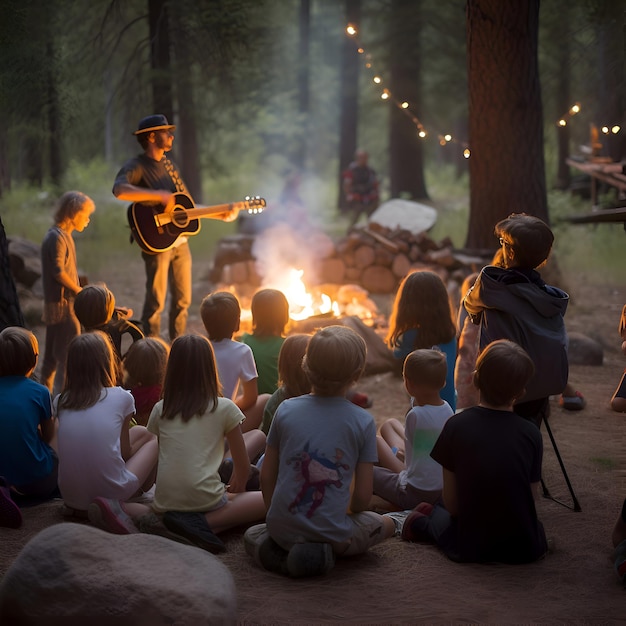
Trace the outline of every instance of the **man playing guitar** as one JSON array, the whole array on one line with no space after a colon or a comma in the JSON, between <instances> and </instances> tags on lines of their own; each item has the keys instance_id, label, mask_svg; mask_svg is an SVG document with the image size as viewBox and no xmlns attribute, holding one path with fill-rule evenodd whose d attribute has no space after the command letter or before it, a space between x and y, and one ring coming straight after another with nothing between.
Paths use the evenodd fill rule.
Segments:
<instances>
[{"instance_id":1,"label":"man playing guitar","mask_svg":"<svg viewBox=\"0 0 626 626\"><path fill-rule=\"evenodd\" d=\"M175 126L170 124L164 115L156 114L141 119L134 134L143 149L143 153L127 161L117 174L113 188L113 195L122 200L161 207L166 214L173 209L177 193L188 193L174 164L167 158L166 153L172 149ZM169 249L155 252L142 251L146 274L146 291L141 320L145 335L160 336L160 319L165 304L169 275L170 283L171 305L169 315L169 335L170 341L185 332L189 308L192 296L191 271L191 254L186 236L178 236ZM237 210L227 210L210 217L227 221L237 218Z\"/></svg>"}]
</instances>

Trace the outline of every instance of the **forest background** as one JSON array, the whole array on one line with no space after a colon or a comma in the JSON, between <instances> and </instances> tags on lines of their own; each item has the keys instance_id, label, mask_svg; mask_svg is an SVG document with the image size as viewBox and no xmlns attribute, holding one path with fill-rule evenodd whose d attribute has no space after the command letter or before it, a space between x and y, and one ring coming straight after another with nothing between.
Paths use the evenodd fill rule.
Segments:
<instances>
[{"instance_id":1,"label":"forest background","mask_svg":"<svg viewBox=\"0 0 626 626\"><path fill-rule=\"evenodd\" d=\"M433 236L450 236L457 247L494 249L493 224L512 211L524 211L552 221L557 231L557 254L573 263L572 271L609 267L608 280L623 241L617 227L597 229L566 226L559 218L586 208L567 193L577 181L564 159L590 143L590 125L608 128L601 136L602 152L618 162L625 155L624 6L613 0L468 0L126 0L95 0L87 4L70 0L2 0L3 18L0 24L0 216L8 233L39 241L49 226L51 206L63 190L77 187L94 197L98 208L90 228L80 236L90 248L81 259L87 273L98 268L113 255L133 255L121 204L111 194L113 176L123 161L140 150L132 134L142 116L162 111L178 126L173 154L196 201L208 204L236 200L253 193L275 202L289 174L301 172L303 197L311 218L331 235L344 232L346 225L339 210L340 176L358 147L366 148L382 182L382 198L401 197L431 204L440 212ZM209 258L217 240L237 227L213 222L191 241L195 258ZM610 191L601 200L606 207L617 200ZM355 37L345 34L348 23L358 28Z\"/></svg>"}]
</instances>

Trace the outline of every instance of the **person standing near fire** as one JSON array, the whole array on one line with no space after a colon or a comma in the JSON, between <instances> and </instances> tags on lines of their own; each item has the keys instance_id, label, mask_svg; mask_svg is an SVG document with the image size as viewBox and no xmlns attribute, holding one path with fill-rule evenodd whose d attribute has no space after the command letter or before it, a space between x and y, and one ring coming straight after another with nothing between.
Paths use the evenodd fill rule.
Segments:
<instances>
[{"instance_id":1,"label":"person standing near fire","mask_svg":"<svg viewBox=\"0 0 626 626\"><path fill-rule=\"evenodd\" d=\"M355 159L344 172L342 182L345 201L345 212L349 214L350 221L349 228L354 226L363 212L369 217L378 206L379 202L379 183L377 174L368 164L369 154L364 150L356 150Z\"/></svg>"},{"instance_id":2,"label":"person standing near fire","mask_svg":"<svg viewBox=\"0 0 626 626\"><path fill-rule=\"evenodd\" d=\"M176 193L182 193L189 195L184 183L174 164L166 155L173 147L175 125L170 124L164 114L154 114L142 119L134 133L144 152L128 160L118 172L113 187L113 194L119 199L135 203L143 203L163 206L164 212L173 211ZM159 336L161 315L164 310L168 287L168 278L171 298L169 314L169 337L170 341L185 332L189 308L192 297L192 284L191 277L192 259L186 236L179 236L169 249L154 253L142 252L146 274L146 292L141 318L144 334L148 336ZM211 217L231 222L237 215L236 210Z\"/></svg>"}]
</instances>

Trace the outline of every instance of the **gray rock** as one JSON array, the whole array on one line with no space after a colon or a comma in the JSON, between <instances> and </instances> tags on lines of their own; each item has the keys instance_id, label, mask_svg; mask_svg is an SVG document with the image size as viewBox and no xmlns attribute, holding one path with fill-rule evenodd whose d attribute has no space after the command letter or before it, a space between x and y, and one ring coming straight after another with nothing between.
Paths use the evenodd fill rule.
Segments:
<instances>
[{"instance_id":1,"label":"gray rock","mask_svg":"<svg viewBox=\"0 0 626 626\"><path fill-rule=\"evenodd\" d=\"M47 528L39 533L26 544L0 584L0 624L47 626L61 624L65 626L137 626L223 624L236 622L236 598L234 581L229 571L218 558L198 548L180 544L158 536L142 534L119 536L82 524L62 523Z\"/></svg>"},{"instance_id":2,"label":"gray rock","mask_svg":"<svg viewBox=\"0 0 626 626\"><path fill-rule=\"evenodd\" d=\"M584 365L601 366L603 363L603 349L602 345L593 339L581 333L576 332L572 332L567 334L569 339L568 354L568 360L571 365Z\"/></svg>"}]
</instances>

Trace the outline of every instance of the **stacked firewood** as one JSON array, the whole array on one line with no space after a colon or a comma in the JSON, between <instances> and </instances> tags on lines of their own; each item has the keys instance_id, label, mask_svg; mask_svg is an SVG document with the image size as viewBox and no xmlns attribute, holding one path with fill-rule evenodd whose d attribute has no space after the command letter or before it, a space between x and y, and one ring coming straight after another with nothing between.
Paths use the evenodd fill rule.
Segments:
<instances>
[{"instance_id":1,"label":"stacked firewood","mask_svg":"<svg viewBox=\"0 0 626 626\"><path fill-rule=\"evenodd\" d=\"M487 256L465 254L455 249L449 237L437 242L425 232L417 234L401 229L391 230L371 222L367 226L352 229L348 234L335 242L328 236L320 232L311 233L307 238L307 248L314 253L314 271L304 277L308 285L335 283L340 285L350 284L359 285L371 294L394 294L403 276L415 269L427 269L437 272L447 285L452 281L460 285L468 274L478 270L489 261ZM266 277L262 275L264 265L256 258L254 250L255 235L233 235L222 239L218 244L209 278L214 284L231 285L242 291L246 291L246 286L257 287L265 282Z\"/></svg>"}]
</instances>

